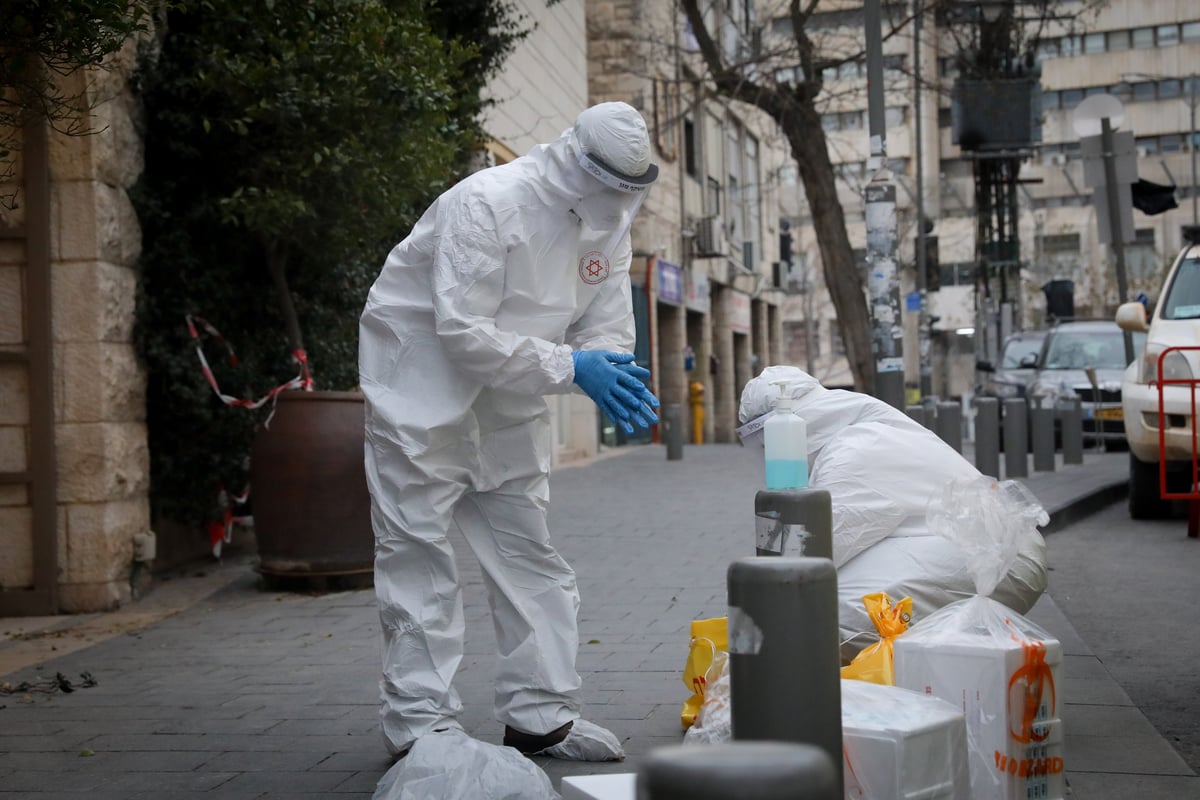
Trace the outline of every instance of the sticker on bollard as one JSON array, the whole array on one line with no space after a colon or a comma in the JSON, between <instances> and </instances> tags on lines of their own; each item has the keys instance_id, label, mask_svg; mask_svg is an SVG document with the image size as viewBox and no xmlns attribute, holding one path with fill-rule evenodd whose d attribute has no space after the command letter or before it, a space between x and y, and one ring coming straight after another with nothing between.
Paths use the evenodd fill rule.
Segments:
<instances>
[{"instance_id":1,"label":"sticker on bollard","mask_svg":"<svg viewBox=\"0 0 1200 800\"><path fill-rule=\"evenodd\" d=\"M803 524L792 524L783 522L778 511L769 511L756 514L756 556L799 556L806 555L806 541L811 537Z\"/></svg>"}]
</instances>

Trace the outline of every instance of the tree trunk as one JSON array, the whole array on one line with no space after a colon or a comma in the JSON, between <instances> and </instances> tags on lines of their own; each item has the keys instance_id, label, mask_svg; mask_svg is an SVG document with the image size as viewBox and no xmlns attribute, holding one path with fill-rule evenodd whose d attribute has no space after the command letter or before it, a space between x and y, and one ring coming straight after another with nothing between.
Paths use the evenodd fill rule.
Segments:
<instances>
[{"instance_id":1,"label":"tree trunk","mask_svg":"<svg viewBox=\"0 0 1200 800\"><path fill-rule=\"evenodd\" d=\"M805 189L821 256L825 282L835 309L847 357L856 388L865 393L874 394L875 378L871 339L871 320L866 298L865 284L849 242L843 210L837 196L835 177L819 115L810 100L795 105L794 117L781 121Z\"/></svg>"},{"instance_id":2,"label":"tree trunk","mask_svg":"<svg viewBox=\"0 0 1200 800\"><path fill-rule=\"evenodd\" d=\"M286 278L286 258L279 248L266 242L264 249L266 265L275 287L280 311L284 321L290 349L293 353L305 351L301 330Z\"/></svg>"}]
</instances>

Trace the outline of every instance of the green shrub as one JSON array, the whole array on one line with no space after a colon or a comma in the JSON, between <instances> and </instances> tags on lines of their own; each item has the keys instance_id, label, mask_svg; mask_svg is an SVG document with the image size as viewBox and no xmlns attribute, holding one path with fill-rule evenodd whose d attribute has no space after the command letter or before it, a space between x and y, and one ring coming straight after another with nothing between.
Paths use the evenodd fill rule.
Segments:
<instances>
[{"instance_id":1,"label":"green shrub","mask_svg":"<svg viewBox=\"0 0 1200 800\"><path fill-rule=\"evenodd\" d=\"M191 524L212 517L216 483L240 491L253 431L267 413L225 407L203 379L185 324L186 313L206 317L236 349L240 364L234 368L217 342L207 341L204 349L225 394L257 396L298 374L291 352L306 349L317 389L351 389L357 384L357 322L368 289L390 247L404 236L426 206L460 174L479 143L479 89L520 35L504 3L478 0L436 8L420 0L191 0L168 14L159 52L146 59L137 84L145 112L145 173L133 196L144 233L137 339L148 373L148 414L154 511Z\"/></svg>"}]
</instances>

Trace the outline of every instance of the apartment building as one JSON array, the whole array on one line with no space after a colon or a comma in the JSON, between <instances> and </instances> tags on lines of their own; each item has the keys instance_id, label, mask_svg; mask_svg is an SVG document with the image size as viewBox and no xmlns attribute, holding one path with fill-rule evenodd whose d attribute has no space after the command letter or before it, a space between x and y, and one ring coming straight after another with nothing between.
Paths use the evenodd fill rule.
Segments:
<instances>
[{"instance_id":1,"label":"apartment building","mask_svg":"<svg viewBox=\"0 0 1200 800\"><path fill-rule=\"evenodd\" d=\"M1186 0L1112 0L1104 4L1059 3L1055 14L1077 13L1074 19L1059 19L1026 31L1041 74L1041 139L1025 154L1018 177L1017 213L1020 266L1006 290L1005 302L979 311L975 161L954 142L951 103L959 44L938 14L925 14L919 46L911 22L884 42L888 158L898 184L897 205L904 305L906 382L911 387L918 383L915 253L918 193L936 239L937 291L929 293L934 394L956 397L973 392L983 324L988 325L992 344L1009 329L1041 327L1046 321L1045 285L1054 280L1073 283L1076 316L1108 317L1118 304L1113 251L1099 243L1091 189L1085 186L1079 139L1072 125L1074 108L1086 97L1103 92L1119 98L1126 109L1121 129L1135 133L1138 177L1174 188L1179 207L1151 217L1134 210L1135 241L1124 245L1130 295L1156 292L1163 273L1183 241L1183 228L1196 222L1196 97L1200 89L1200 6ZM794 198L795 288L784 307L785 359L809 367L828 384L840 384L849 377L840 348L835 315L825 293L811 220L802 191ZM865 63L850 61L824 73L823 120L852 244L865 251L864 187L868 144ZM863 18L861 2L822 3L806 27L815 36L861 36ZM899 18L912 9L909 3L885 4ZM919 157L924 180L916 182Z\"/></svg>"},{"instance_id":2,"label":"apartment building","mask_svg":"<svg viewBox=\"0 0 1200 800\"><path fill-rule=\"evenodd\" d=\"M722 99L707 90L685 19L677 4L638 0L588 0L589 101L625 100L641 110L649 122L660 175L637 220L633 231L635 304L638 315L638 359L651 365L654 389L665 405L680 405L686 441L735 442L741 388L765 366L782 362L784 279L779 270L780 223L783 195L777 177L791 158L775 123L758 110ZM727 13L713 16L713 31L731 48L748 39L758 23L748 6L730 3Z\"/></svg>"}]
</instances>

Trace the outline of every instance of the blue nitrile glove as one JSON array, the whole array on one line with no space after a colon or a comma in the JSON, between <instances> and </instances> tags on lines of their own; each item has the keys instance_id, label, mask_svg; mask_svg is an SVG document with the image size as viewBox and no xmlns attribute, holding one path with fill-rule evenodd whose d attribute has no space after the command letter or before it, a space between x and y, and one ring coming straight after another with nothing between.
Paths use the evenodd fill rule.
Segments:
<instances>
[{"instance_id":1,"label":"blue nitrile glove","mask_svg":"<svg viewBox=\"0 0 1200 800\"><path fill-rule=\"evenodd\" d=\"M642 375L649 377L648 371L633 364L633 355L599 350L586 351L576 351L572 353L575 368L575 382L611 420L622 427L628 435L634 432L630 420L645 428L658 421L648 406L658 407L658 402L638 377Z\"/></svg>"}]
</instances>

